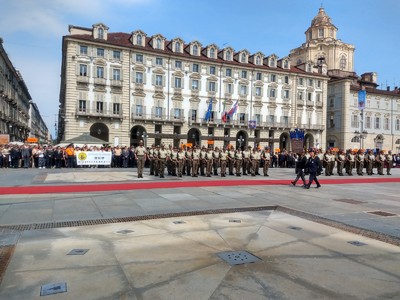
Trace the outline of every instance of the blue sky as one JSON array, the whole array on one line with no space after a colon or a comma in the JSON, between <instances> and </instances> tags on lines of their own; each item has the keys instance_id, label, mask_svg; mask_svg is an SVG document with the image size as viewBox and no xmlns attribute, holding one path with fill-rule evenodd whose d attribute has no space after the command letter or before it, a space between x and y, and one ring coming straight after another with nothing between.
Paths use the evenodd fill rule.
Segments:
<instances>
[{"instance_id":1,"label":"blue sky","mask_svg":"<svg viewBox=\"0 0 400 300\"><path fill-rule=\"evenodd\" d=\"M400 57L398 53L400 46L399 36L400 28L400 0L250 0L246 1L232 0L45 0L0 0L2 15L0 19L0 36L4 41L3 45L16 68L20 71L27 85L33 100L38 106L45 122L53 134L58 106L61 63L61 50L62 36L68 34L68 25L91 27L94 23L102 22L109 26L111 32L131 32L137 29L143 29L149 36L160 33L168 39L180 37L186 42L197 40L204 45L213 43L220 47L230 46L237 50L247 49L252 53L260 51L267 55L274 53L281 57L287 56L291 49L298 47L305 41L305 32L322 5L338 29L338 38L344 42L355 45L355 71L360 75L365 72L377 72L381 88L400 86Z\"/></svg>"}]
</instances>

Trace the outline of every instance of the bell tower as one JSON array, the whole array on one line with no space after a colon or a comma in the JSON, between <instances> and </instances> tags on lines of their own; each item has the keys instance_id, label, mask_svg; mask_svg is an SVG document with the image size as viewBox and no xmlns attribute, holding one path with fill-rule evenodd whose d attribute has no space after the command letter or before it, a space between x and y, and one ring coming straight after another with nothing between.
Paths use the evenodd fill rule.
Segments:
<instances>
[{"instance_id":1,"label":"bell tower","mask_svg":"<svg viewBox=\"0 0 400 300\"><path fill-rule=\"evenodd\" d=\"M355 48L353 45L344 43L339 39L337 39L337 33L338 29L332 22L331 18L326 14L325 9L321 7L316 15L311 22L311 26L305 31L306 41L301 46L290 51L290 56L292 64L297 65L307 62L313 62L314 65L319 67L322 73L335 70L346 73L354 72L354 52Z\"/></svg>"}]
</instances>

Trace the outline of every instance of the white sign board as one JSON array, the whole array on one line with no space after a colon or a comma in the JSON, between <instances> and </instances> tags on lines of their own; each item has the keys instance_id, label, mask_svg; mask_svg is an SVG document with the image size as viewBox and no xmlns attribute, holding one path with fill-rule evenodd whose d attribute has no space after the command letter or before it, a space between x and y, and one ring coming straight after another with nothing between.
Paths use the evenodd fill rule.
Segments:
<instances>
[{"instance_id":1,"label":"white sign board","mask_svg":"<svg viewBox=\"0 0 400 300\"><path fill-rule=\"evenodd\" d=\"M112 152L90 151L76 151L76 156L77 166L82 165L80 166L89 165L111 165Z\"/></svg>"}]
</instances>

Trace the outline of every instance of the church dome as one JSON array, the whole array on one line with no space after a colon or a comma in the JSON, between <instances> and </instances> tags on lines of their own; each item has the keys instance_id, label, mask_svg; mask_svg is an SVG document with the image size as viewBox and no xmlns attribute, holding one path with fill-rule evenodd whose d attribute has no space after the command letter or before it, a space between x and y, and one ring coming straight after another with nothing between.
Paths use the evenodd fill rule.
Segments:
<instances>
[{"instance_id":1,"label":"church dome","mask_svg":"<svg viewBox=\"0 0 400 300\"><path fill-rule=\"evenodd\" d=\"M316 17L315 16L311 23L312 28L314 26L320 26L333 25L331 21L331 19L325 12L324 8L321 7Z\"/></svg>"}]
</instances>

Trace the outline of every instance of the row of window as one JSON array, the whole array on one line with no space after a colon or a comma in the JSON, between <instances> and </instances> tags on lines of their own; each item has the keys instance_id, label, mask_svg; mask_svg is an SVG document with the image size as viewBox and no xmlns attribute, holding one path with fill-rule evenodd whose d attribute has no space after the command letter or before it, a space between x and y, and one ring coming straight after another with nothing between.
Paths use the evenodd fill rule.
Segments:
<instances>
[{"instance_id":1,"label":"row of window","mask_svg":"<svg viewBox=\"0 0 400 300\"><path fill-rule=\"evenodd\" d=\"M382 120L383 118L383 130L390 130L391 118L387 117L382 118L378 116L375 116L375 119L370 116L366 116L364 122L364 128L367 129L372 129L372 124L374 125L374 129L381 129L382 124ZM360 123L359 118L357 115L353 115L351 119L351 127L354 128L360 128ZM396 130L400 130L400 120L399 118L395 120L395 126Z\"/></svg>"},{"instance_id":2,"label":"row of window","mask_svg":"<svg viewBox=\"0 0 400 300\"><path fill-rule=\"evenodd\" d=\"M134 109L134 113L136 117L141 117L145 115L145 107L142 105L135 105ZM160 118L165 115L165 109L162 107L157 107L153 107L153 116ZM183 115L183 110L179 108L174 108L171 113L174 119L182 119ZM190 120L194 122L198 121L198 110L192 108L189 113ZM237 119L241 122L247 122L249 119L249 115L245 113L238 113ZM215 111L211 111L210 121L212 122L219 119L220 113ZM257 124L261 124L263 121L262 114L255 114L253 117ZM273 123L277 122L277 117L274 115L268 115L266 119L268 123ZM289 123L289 116L281 116L280 122L287 124ZM228 120L229 123L229 117Z\"/></svg>"},{"instance_id":3,"label":"row of window","mask_svg":"<svg viewBox=\"0 0 400 300\"><path fill-rule=\"evenodd\" d=\"M298 85L304 86L306 85L310 86L314 86L314 82L316 82L316 86L321 89L323 81L319 80L300 78L298 80ZM191 72L196 73L200 73L201 65L197 63L191 63ZM242 79L249 79L250 72L246 70L241 70L238 76ZM213 75L217 75L217 66L209 66L207 69L207 74ZM161 57L155 57L155 66L164 66L164 59ZM224 75L227 77L233 77L233 68L224 68ZM179 60L175 60L174 64L176 69L183 70L183 62ZM263 80L265 75L261 72L255 72L255 80L259 80L259 81ZM136 54L136 63L143 63L144 59L142 54ZM277 82L277 78L276 74L269 74L269 82ZM289 76L283 76L283 84L289 84L290 80Z\"/></svg>"},{"instance_id":4,"label":"row of window","mask_svg":"<svg viewBox=\"0 0 400 300\"><path fill-rule=\"evenodd\" d=\"M96 100L94 109L90 109L87 104L88 104L88 100L79 100L78 103L78 111L84 113L97 113L102 114L107 113L106 107L106 103L102 101L97 101ZM111 103L111 109L109 112L115 115L117 115L121 114L121 104L119 103Z\"/></svg>"},{"instance_id":5,"label":"row of window","mask_svg":"<svg viewBox=\"0 0 400 300\"><path fill-rule=\"evenodd\" d=\"M95 56L101 58L105 58L106 56L106 50L103 48L97 48L94 50L93 56ZM89 56L89 47L85 45L80 45L79 50L79 55L84 56ZM121 51L117 50L112 50L111 53L111 58L117 60L121 60Z\"/></svg>"},{"instance_id":6,"label":"row of window","mask_svg":"<svg viewBox=\"0 0 400 300\"><path fill-rule=\"evenodd\" d=\"M373 108L390 110L392 109L390 106L391 102L389 101L376 99L374 102L370 99L366 99L365 103L365 107L368 108ZM354 107L358 107L358 98L354 97L356 98L353 98L353 105ZM396 106L396 102L394 102L395 107ZM397 106L400 110L400 105L398 106ZM372 105L373 104L375 105Z\"/></svg>"},{"instance_id":7,"label":"row of window","mask_svg":"<svg viewBox=\"0 0 400 300\"><path fill-rule=\"evenodd\" d=\"M172 51L176 53L183 53L183 48L184 44L183 41L177 40L172 40ZM154 49L164 50L164 39L160 37L155 37L151 43ZM189 45L189 53L194 56L200 56L201 46L195 42L190 44ZM218 49L214 46L210 46L206 48L207 57L211 59L218 59ZM223 50L222 56L224 60L229 61L233 61L234 54L233 49L228 49ZM248 63L249 57L249 53L246 51L241 51L238 55L238 61L242 63ZM133 43L139 46L144 46L145 37L140 33L135 35ZM264 61L264 56L260 54L256 54L253 62L257 65L263 65ZM267 57L267 62L268 66L272 67L276 67L276 59L273 54L271 57ZM289 62L286 58L283 62L283 68L289 68Z\"/></svg>"},{"instance_id":8,"label":"row of window","mask_svg":"<svg viewBox=\"0 0 400 300\"><path fill-rule=\"evenodd\" d=\"M105 48L96 48L96 57L105 57ZM88 56L88 46L80 45L80 55ZM191 71L196 73L200 73L200 65L194 62L191 66ZM163 66L165 60L161 57L155 57L155 66ZM112 58L115 59L120 60L121 56L121 51L113 50L112 53ZM217 70L216 66L209 66L208 70L208 74L213 75L217 75ZM244 79L248 79L250 73L246 70L242 70L240 74L240 78ZM143 54L136 54L135 59L137 63L143 63L144 59ZM183 65L182 61L175 60L175 68L181 70L183 69ZM225 77L232 77L233 72L231 68L225 68ZM255 80L263 80L263 75L260 71L255 74ZM277 79L275 74L270 74L269 78L271 82L276 82ZM299 78L298 85L305 85L305 78ZM309 87L314 85L314 79L308 79L307 83ZM289 76L284 76L283 82L286 84L289 84ZM87 66L82 64L81 67L86 69L86 70L82 70L81 74L87 74ZM321 89L322 83L319 79L317 82L317 87ZM88 76L86 75L80 75L83 76Z\"/></svg>"}]
</instances>

